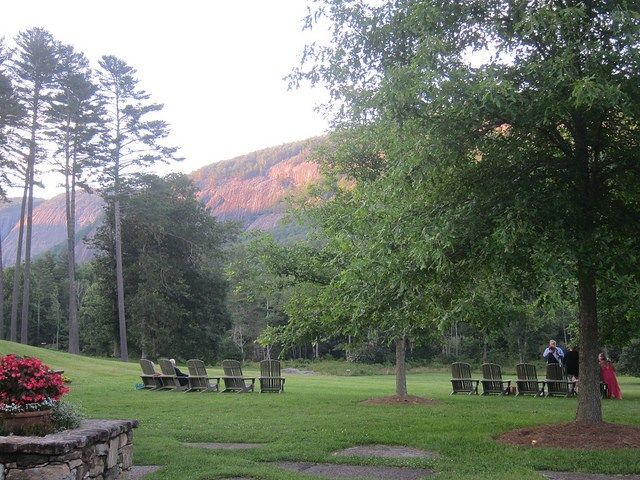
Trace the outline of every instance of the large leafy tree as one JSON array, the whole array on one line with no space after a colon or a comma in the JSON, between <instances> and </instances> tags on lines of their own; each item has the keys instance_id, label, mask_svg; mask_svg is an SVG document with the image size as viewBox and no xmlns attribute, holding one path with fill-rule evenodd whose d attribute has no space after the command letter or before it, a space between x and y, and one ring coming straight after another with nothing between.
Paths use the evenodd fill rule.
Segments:
<instances>
[{"instance_id":1,"label":"large leafy tree","mask_svg":"<svg viewBox=\"0 0 640 480\"><path fill-rule=\"evenodd\" d=\"M150 175L137 179L123 203L122 229L124 269L123 285L126 296L126 308L129 313L128 332L135 350L143 356L155 357L165 355L214 359L218 338L229 328L230 322L226 307L227 284L223 274L223 246L234 230L215 220L196 198L196 187L183 175L172 175L164 179ZM97 233L94 243L103 255L98 261L103 267L96 270L97 283L104 286L113 285L114 247L113 205L108 212L109 219ZM115 289L96 287L89 308L112 314L116 311Z\"/></svg>"},{"instance_id":2,"label":"large leafy tree","mask_svg":"<svg viewBox=\"0 0 640 480\"><path fill-rule=\"evenodd\" d=\"M123 275L122 246L122 215L120 203L124 184L128 176L136 171L153 164L177 159L176 148L164 146L162 142L169 134L169 125L156 117L164 106L150 101L150 95L140 88L135 69L114 56L102 56L98 75L102 93L106 99L106 130L103 141L105 160L103 184L104 197L113 210L116 277L120 356L124 362L128 359Z\"/></svg>"},{"instance_id":3,"label":"large leafy tree","mask_svg":"<svg viewBox=\"0 0 640 480\"><path fill-rule=\"evenodd\" d=\"M406 347L409 340L428 339L427 330L436 331L438 326L430 312L432 308L427 288L431 277L425 265L409 257L407 245L412 240L399 234L398 226L403 221L402 200L388 182L392 164L388 161L395 151L399 133L391 124L381 128L375 128L344 132L334 136L330 147L324 151L326 180L325 188L319 188L306 210L310 218L326 238L325 254L331 258L335 273L324 292L331 316L340 320L334 328L342 330L344 335L364 341L372 332L385 341L395 344L396 395L407 396L406 369Z\"/></svg>"},{"instance_id":4,"label":"large leafy tree","mask_svg":"<svg viewBox=\"0 0 640 480\"><path fill-rule=\"evenodd\" d=\"M327 83L335 101L336 124L352 125L391 124L398 127L405 144L386 155L392 165L383 182L396 193L388 198L407 259L435 273L439 282L426 282L427 290L443 312L454 311L479 292L503 285L522 286L539 301L547 300L549 290L576 303L579 319L581 386L576 421L596 423L602 421L596 358L599 347L598 299L605 302L620 285L638 284L638 273L628 269L629 259L637 257L640 222L639 181L640 17L636 4L624 1L537 1L499 0L458 2L402 0L369 5L359 1L319 0L309 22L326 15L332 24L332 44L308 48L306 64L293 78ZM484 54L486 61L474 61L474 55Z\"/></svg>"},{"instance_id":5,"label":"large leafy tree","mask_svg":"<svg viewBox=\"0 0 640 480\"><path fill-rule=\"evenodd\" d=\"M227 304L233 324L230 334L234 342L239 346L244 357L254 360L262 360L262 354L270 358L273 342L264 343L265 352L251 352L251 348L244 347L255 341L267 327L275 327L286 323L287 319L284 309L288 290L279 277L269 270L263 261L264 249L271 245L268 235L262 232L250 232L243 235L241 239L229 250L229 260L225 267L225 273L230 286Z\"/></svg>"}]
</instances>

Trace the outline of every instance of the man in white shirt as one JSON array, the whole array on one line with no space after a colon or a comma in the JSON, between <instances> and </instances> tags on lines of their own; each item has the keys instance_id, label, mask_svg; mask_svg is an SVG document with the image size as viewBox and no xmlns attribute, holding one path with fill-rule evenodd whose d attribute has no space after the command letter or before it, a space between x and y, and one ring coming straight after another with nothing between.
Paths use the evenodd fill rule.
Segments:
<instances>
[{"instance_id":1,"label":"man in white shirt","mask_svg":"<svg viewBox=\"0 0 640 480\"><path fill-rule=\"evenodd\" d=\"M560 347L557 347L555 340L549 340L549 346L544 350L543 357L547 360L547 364L556 363L562 365L564 357L564 353Z\"/></svg>"}]
</instances>

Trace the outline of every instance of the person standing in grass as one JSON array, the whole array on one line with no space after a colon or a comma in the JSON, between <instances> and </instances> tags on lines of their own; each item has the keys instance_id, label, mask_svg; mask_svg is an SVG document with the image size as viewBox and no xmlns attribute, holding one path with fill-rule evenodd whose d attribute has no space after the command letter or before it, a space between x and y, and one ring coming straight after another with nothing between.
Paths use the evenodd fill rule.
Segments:
<instances>
[{"instance_id":1,"label":"person standing in grass","mask_svg":"<svg viewBox=\"0 0 640 480\"><path fill-rule=\"evenodd\" d=\"M564 353L560 347L557 347L556 340L549 340L549 346L544 350L543 357L547 360L547 364L557 363L561 365L563 364L564 357Z\"/></svg>"},{"instance_id":2,"label":"person standing in grass","mask_svg":"<svg viewBox=\"0 0 640 480\"><path fill-rule=\"evenodd\" d=\"M600 372L601 380L607 385L607 398L622 399L622 394L617 380L615 368L612 362L608 359L606 357L604 353L599 353L598 360L600 367Z\"/></svg>"},{"instance_id":3,"label":"person standing in grass","mask_svg":"<svg viewBox=\"0 0 640 480\"><path fill-rule=\"evenodd\" d=\"M579 353L577 349L570 345L565 355L564 360L567 376L569 376L572 381L578 381L579 371Z\"/></svg>"}]
</instances>

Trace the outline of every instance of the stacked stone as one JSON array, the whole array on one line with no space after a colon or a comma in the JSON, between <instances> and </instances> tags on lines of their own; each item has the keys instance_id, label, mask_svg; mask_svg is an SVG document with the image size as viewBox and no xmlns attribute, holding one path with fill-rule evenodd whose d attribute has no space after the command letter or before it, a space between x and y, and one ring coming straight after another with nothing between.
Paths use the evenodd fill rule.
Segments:
<instances>
[{"instance_id":1,"label":"stacked stone","mask_svg":"<svg viewBox=\"0 0 640 480\"><path fill-rule=\"evenodd\" d=\"M133 429L139 425L135 420L126 421L88 420L83 422L80 428L41 437L30 437L14 436L0 437L0 480L80 480L84 479L113 480L123 478L123 473L130 469L133 463Z\"/></svg>"}]
</instances>

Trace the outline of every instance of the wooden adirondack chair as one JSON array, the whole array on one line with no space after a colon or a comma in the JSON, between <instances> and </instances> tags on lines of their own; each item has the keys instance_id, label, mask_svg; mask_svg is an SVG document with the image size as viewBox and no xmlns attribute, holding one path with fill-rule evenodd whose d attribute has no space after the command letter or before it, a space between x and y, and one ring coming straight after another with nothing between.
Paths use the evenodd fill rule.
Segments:
<instances>
[{"instance_id":1,"label":"wooden adirondack chair","mask_svg":"<svg viewBox=\"0 0 640 480\"><path fill-rule=\"evenodd\" d=\"M544 396L545 382L538 379L535 365L523 363L516 365L517 378L516 382L517 386L517 395L524 395L531 394L535 396Z\"/></svg>"},{"instance_id":2,"label":"wooden adirondack chair","mask_svg":"<svg viewBox=\"0 0 640 480\"><path fill-rule=\"evenodd\" d=\"M281 375L281 362L277 360L265 360L260 362L261 374L259 378L260 386L260 392L263 393L267 392L278 393L284 392L285 379Z\"/></svg>"},{"instance_id":3,"label":"wooden adirondack chair","mask_svg":"<svg viewBox=\"0 0 640 480\"><path fill-rule=\"evenodd\" d=\"M230 360L226 359L222 363L224 374L222 378L225 386L223 392L236 392L241 393L254 391L255 383L255 377L243 377L241 366L239 362L235 360ZM246 381L250 381L250 384L247 384Z\"/></svg>"},{"instance_id":4,"label":"wooden adirondack chair","mask_svg":"<svg viewBox=\"0 0 640 480\"><path fill-rule=\"evenodd\" d=\"M478 388L479 380L475 380L471 378L471 369L469 363L456 362L451 365L452 371L452 377L451 381L452 385L452 390L451 395L459 393L478 394Z\"/></svg>"},{"instance_id":5,"label":"wooden adirondack chair","mask_svg":"<svg viewBox=\"0 0 640 480\"><path fill-rule=\"evenodd\" d=\"M495 394L508 395L511 383L511 380L502 380L501 369L500 365L492 363L484 363L482 366L483 377L481 381L483 389L483 395Z\"/></svg>"},{"instance_id":6,"label":"wooden adirondack chair","mask_svg":"<svg viewBox=\"0 0 640 480\"><path fill-rule=\"evenodd\" d=\"M219 387L220 377L210 377L208 376L204 362L198 359L189 359L187 363L189 374L187 391L202 391L215 392L219 391ZM213 385L210 380L216 380Z\"/></svg>"},{"instance_id":7,"label":"wooden adirondack chair","mask_svg":"<svg viewBox=\"0 0 640 480\"><path fill-rule=\"evenodd\" d=\"M156 372L154 363L149 360L145 359L140 359L140 363L142 370L143 374L141 376L143 383L143 389L150 389L154 390L162 388L162 382L160 376L160 374Z\"/></svg>"},{"instance_id":8,"label":"wooden adirondack chair","mask_svg":"<svg viewBox=\"0 0 640 480\"><path fill-rule=\"evenodd\" d=\"M547 396L562 396L569 397L575 395L575 386L576 382L568 380L563 367L559 364L547 364L545 385L547 386Z\"/></svg>"},{"instance_id":9,"label":"wooden adirondack chair","mask_svg":"<svg viewBox=\"0 0 640 480\"><path fill-rule=\"evenodd\" d=\"M159 362L162 374L160 375L163 385L162 390L184 391L187 387L181 385L179 379L177 375L174 367L170 360L165 358L162 358L157 361Z\"/></svg>"}]
</instances>

